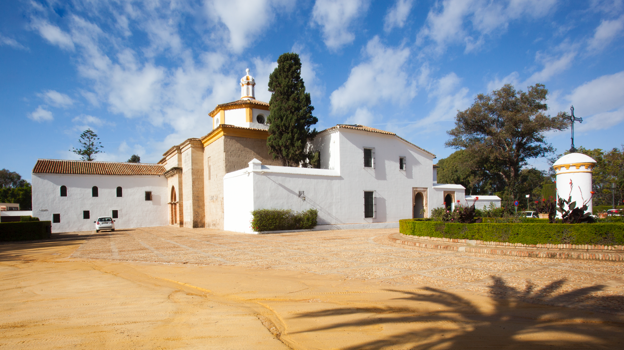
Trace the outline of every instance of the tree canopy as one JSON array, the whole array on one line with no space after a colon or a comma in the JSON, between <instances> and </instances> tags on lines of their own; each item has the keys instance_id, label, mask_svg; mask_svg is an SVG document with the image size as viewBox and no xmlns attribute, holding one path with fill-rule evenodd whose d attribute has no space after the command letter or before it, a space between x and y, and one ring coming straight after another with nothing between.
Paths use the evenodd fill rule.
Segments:
<instances>
[{"instance_id":1,"label":"tree canopy","mask_svg":"<svg viewBox=\"0 0 624 350\"><path fill-rule=\"evenodd\" d=\"M96 133L90 129L87 129L80 135L79 142L81 144L81 148L77 149L72 147L70 151L81 156L81 160L86 161L92 161L96 158L94 156L99 153L103 153L103 147Z\"/></svg>"},{"instance_id":2,"label":"tree canopy","mask_svg":"<svg viewBox=\"0 0 624 350\"><path fill-rule=\"evenodd\" d=\"M286 53L279 56L277 68L270 74L269 83L269 91L273 93L270 100L270 113L267 121L269 125L269 136L267 140L267 145L270 153L274 159L281 159L283 166L297 166L308 158L306 151L307 142L315 137L317 133L316 129L310 130L311 126L317 123L318 119L311 114L314 108L311 104L310 94L306 92L304 81L301 77L301 64L299 56L295 53Z\"/></svg>"},{"instance_id":3,"label":"tree canopy","mask_svg":"<svg viewBox=\"0 0 624 350\"><path fill-rule=\"evenodd\" d=\"M130 163L140 163L140 156L139 156L135 154L133 154L127 162Z\"/></svg>"},{"instance_id":4,"label":"tree canopy","mask_svg":"<svg viewBox=\"0 0 624 350\"><path fill-rule=\"evenodd\" d=\"M20 175L16 172L11 171L3 168L0 172L0 188L13 188L26 187L30 185L26 180L22 179Z\"/></svg>"},{"instance_id":5,"label":"tree canopy","mask_svg":"<svg viewBox=\"0 0 624 350\"><path fill-rule=\"evenodd\" d=\"M566 120L567 114L561 111L554 118L546 114L547 108L546 102L547 90L542 84L537 84L528 88L528 92L518 91L508 84L499 89L494 91L490 95L479 94L471 107L464 111L459 111L456 117L455 128L447 132L453 137L445 145L468 151L478 164L486 164L489 171L499 177L507 192L515 198L520 192L521 171L529 159L545 156L553 152L554 148L545 141L545 132L553 130L564 130L567 126Z\"/></svg>"}]
</instances>

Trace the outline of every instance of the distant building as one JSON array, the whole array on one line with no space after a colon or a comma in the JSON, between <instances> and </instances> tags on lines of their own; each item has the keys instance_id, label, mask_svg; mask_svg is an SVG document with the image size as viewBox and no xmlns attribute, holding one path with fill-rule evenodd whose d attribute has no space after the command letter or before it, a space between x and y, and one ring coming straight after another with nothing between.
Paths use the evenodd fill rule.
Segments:
<instances>
[{"instance_id":1,"label":"distant building","mask_svg":"<svg viewBox=\"0 0 624 350\"><path fill-rule=\"evenodd\" d=\"M117 228L169 225L216 228L241 232L251 232L251 211L258 209L290 209L298 211L314 208L319 212L318 224L336 228L349 224L396 227L400 218L429 217L432 208L465 204L464 186L436 183L435 155L409 142L393 133L361 125L340 124L320 132L310 146L320 152L321 169L284 167L270 156L267 148L269 104L255 99L254 91L255 81L248 71L241 81L241 100L217 105L209 114L212 119L213 131L201 138L191 138L169 149L158 164L143 164L39 160L33 171L33 215L53 222L53 232L91 230L96 216L117 215ZM500 204L499 197L479 198L479 205ZM119 188L124 192L122 197L115 195ZM92 195L93 188L97 188L97 196Z\"/></svg>"},{"instance_id":2,"label":"distant building","mask_svg":"<svg viewBox=\"0 0 624 350\"><path fill-rule=\"evenodd\" d=\"M19 211L20 209L20 204L18 203L0 203L0 211Z\"/></svg>"}]
</instances>

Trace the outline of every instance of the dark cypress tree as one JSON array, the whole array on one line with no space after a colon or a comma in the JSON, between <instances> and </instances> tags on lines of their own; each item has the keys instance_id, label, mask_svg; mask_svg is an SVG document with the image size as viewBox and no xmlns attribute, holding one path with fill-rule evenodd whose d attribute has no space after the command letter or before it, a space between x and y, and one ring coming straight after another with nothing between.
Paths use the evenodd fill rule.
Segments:
<instances>
[{"instance_id":1,"label":"dark cypress tree","mask_svg":"<svg viewBox=\"0 0 624 350\"><path fill-rule=\"evenodd\" d=\"M269 125L269 136L267 140L267 144L270 153L274 159L281 159L283 166L299 166L300 162L305 161L307 157L306 150L307 141L312 140L317 134L316 128L310 131L310 127L317 123L318 119L311 114L314 108L311 104L310 94L306 92L304 82L301 77L301 62L297 53L285 53L278 58L278 66L270 76L269 89L273 94L270 100L270 113L267 121Z\"/></svg>"}]
</instances>

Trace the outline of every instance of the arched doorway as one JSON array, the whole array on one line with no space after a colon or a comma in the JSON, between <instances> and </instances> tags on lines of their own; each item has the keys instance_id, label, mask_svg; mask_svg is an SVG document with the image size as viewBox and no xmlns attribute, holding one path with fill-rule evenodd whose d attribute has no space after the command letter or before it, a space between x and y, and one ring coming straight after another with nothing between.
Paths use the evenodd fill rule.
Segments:
<instances>
[{"instance_id":1,"label":"arched doorway","mask_svg":"<svg viewBox=\"0 0 624 350\"><path fill-rule=\"evenodd\" d=\"M445 205L446 210L452 210L453 200L451 194L447 194L444 199Z\"/></svg>"},{"instance_id":2,"label":"arched doorway","mask_svg":"<svg viewBox=\"0 0 624 350\"><path fill-rule=\"evenodd\" d=\"M178 223L177 216L177 203L177 197L175 189L176 188L172 186L171 193L171 198L170 202L171 206L171 218L170 222L172 225Z\"/></svg>"},{"instance_id":3,"label":"arched doorway","mask_svg":"<svg viewBox=\"0 0 624 350\"><path fill-rule=\"evenodd\" d=\"M413 218L424 218L424 197L422 193L418 191L415 196L414 201L413 214Z\"/></svg>"}]
</instances>

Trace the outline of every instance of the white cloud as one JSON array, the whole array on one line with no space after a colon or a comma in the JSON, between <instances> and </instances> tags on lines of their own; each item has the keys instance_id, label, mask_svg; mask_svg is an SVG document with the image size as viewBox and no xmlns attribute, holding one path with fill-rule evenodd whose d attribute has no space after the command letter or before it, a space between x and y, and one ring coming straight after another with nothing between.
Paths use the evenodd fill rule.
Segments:
<instances>
[{"instance_id":1,"label":"white cloud","mask_svg":"<svg viewBox=\"0 0 624 350\"><path fill-rule=\"evenodd\" d=\"M487 93L489 93L495 90L497 90L507 84L510 84L514 86L518 86L519 79L519 74L516 72L512 72L512 73L508 75L501 79L497 77L493 80L487 83Z\"/></svg>"},{"instance_id":2,"label":"white cloud","mask_svg":"<svg viewBox=\"0 0 624 350\"><path fill-rule=\"evenodd\" d=\"M600 25L596 29L594 35L589 41L588 47L588 51L595 54L602 50L609 44L619 35L620 35L624 28L624 15L614 20L603 20Z\"/></svg>"},{"instance_id":3,"label":"white cloud","mask_svg":"<svg viewBox=\"0 0 624 350\"><path fill-rule=\"evenodd\" d=\"M458 111L465 110L470 106L471 102L468 96L469 89L460 86L461 80L455 73L450 73L435 82L432 90L429 95L430 99L435 99L435 105L431 112L424 118L415 123L412 128L423 130L427 130L434 124L454 120Z\"/></svg>"},{"instance_id":4,"label":"white cloud","mask_svg":"<svg viewBox=\"0 0 624 350\"><path fill-rule=\"evenodd\" d=\"M15 40L11 38L6 37L1 34L0 35L0 46L4 45L13 47L14 48L18 49L27 50L27 48Z\"/></svg>"},{"instance_id":5,"label":"white cloud","mask_svg":"<svg viewBox=\"0 0 624 350\"><path fill-rule=\"evenodd\" d=\"M34 19L32 24L33 28L37 30L42 37L52 44L58 46L63 49L73 51L74 49L74 44L70 35L64 32L58 27L50 24L44 20Z\"/></svg>"},{"instance_id":6,"label":"white cloud","mask_svg":"<svg viewBox=\"0 0 624 350\"><path fill-rule=\"evenodd\" d=\"M369 0L345 0L341 1L323 0L316 0L313 10L312 17L313 22L320 26L326 46L332 50L336 50L347 44L351 43L356 36L349 30L354 21L361 16L368 10L369 4Z\"/></svg>"},{"instance_id":7,"label":"white cloud","mask_svg":"<svg viewBox=\"0 0 624 350\"><path fill-rule=\"evenodd\" d=\"M74 102L68 95L58 92L54 90L48 90L38 95L43 98L45 102L56 107L67 107L72 106Z\"/></svg>"},{"instance_id":8,"label":"white cloud","mask_svg":"<svg viewBox=\"0 0 624 350\"><path fill-rule=\"evenodd\" d=\"M343 113L349 109L363 105L372 106L382 101L406 102L416 96L418 85L418 79L413 79L414 72L409 72L407 66L411 51L407 48L393 48L384 46L380 41L379 37L375 37L368 42L364 51L365 61L352 69L346 82L330 95L332 113Z\"/></svg>"},{"instance_id":9,"label":"white cloud","mask_svg":"<svg viewBox=\"0 0 624 350\"><path fill-rule=\"evenodd\" d=\"M39 122L46 121L52 121L53 119L53 113L45 109L41 106L38 106L38 108L30 114L28 116L29 119Z\"/></svg>"},{"instance_id":10,"label":"white cloud","mask_svg":"<svg viewBox=\"0 0 624 350\"><path fill-rule=\"evenodd\" d=\"M558 57L543 54L539 52L536 55L536 60L541 62L544 66L542 70L534 73L524 82L523 86L528 86L537 83L545 83L552 77L566 70L571 66L572 62L576 56L576 51L569 51L563 53Z\"/></svg>"},{"instance_id":11,"label":"white cloud","mask_svg":"<svg viewBox=\"0 0 624 350\"><path fill-rule=\"evenodd\" d=\"M516 0L498 1L476 0L445 0L440 4L435 5L428 14L426 23L417 35L417 44L424 45L427 40L431 41L430 51L440 54L451 44L464 44L467 52L479 49L484 43L484 37L504 32L512 21L526 18L531 19L539 18L549 14L555 7L558 0Z\"/></svg>"},{"instance_id":12,"label":"white cloud","mask_svg":"<svg viewBox=\"0 0 624 350\"><path fill-rule=\"evenodd\" d=\"M82 123L86 125L94 125L100 127L98 126L109 125L114 125L114 123L110 123L103 120L99 118L89 115L82 115L76 117L72 119L72 122L77 123ZM87 128L83 128L82 130L86 129Z\"/></svg>"},{"instance_id":13,"label":"white cloud","mask_svg":"<svg viewBox=\"0 0 624 350\"><path fill-rule=\"evenodd\" d=\"M208 0L205 9L207 14L214 22L221 23L227 28L222 34L226 39L231 50L237 53L241 52L258 36L265 32L275 18L276 13L282 11L290 11L295 5L295 1L279 0L256 0L252 1L244 0L229 0L225 1L215 0Z\"/></svg>"},{"instance_id":14,"label":"white cloud","mask_svg":"<svg viewBox=\"0 0 624 350\"><path fill-rule=\"evenodd\" d=\"M413 4L413 0L397 0L394 6L389 9L384 19L384 31L389 32L396 27L401 28L404 26L407 19L411 11Z\"/></svg>"},{"instance_id":15,"label":"white cloud","mask_svg":"<svg viewBox=\"0 0 624 350\"><path fill-rule=\"evenodd\" d=\"M256 83L255 89L255 93L256 99L261 100L259 101L270 102L271 94L268 90L269 75L272 73L277 66L277 62L272 61L267 59L265 60L259 58L255 58L251 61L253 61L255 67L255 71L250 72L254 78ZM241 78L243 75L241 73Z\"/></svg>"},{"instance_id":16,"label":"white cloud","mask_svg":"<svg viewBox=\"0 0 624 350\"><path fill-rule=\"evenodd\" d=\"M352 116L348 118L345 122L347 124L358 124L367 126L371 126L372 125L375 118L373 114L366 108L365 107L363 108L358 108Z\"/></svg>"}]
</instances>

